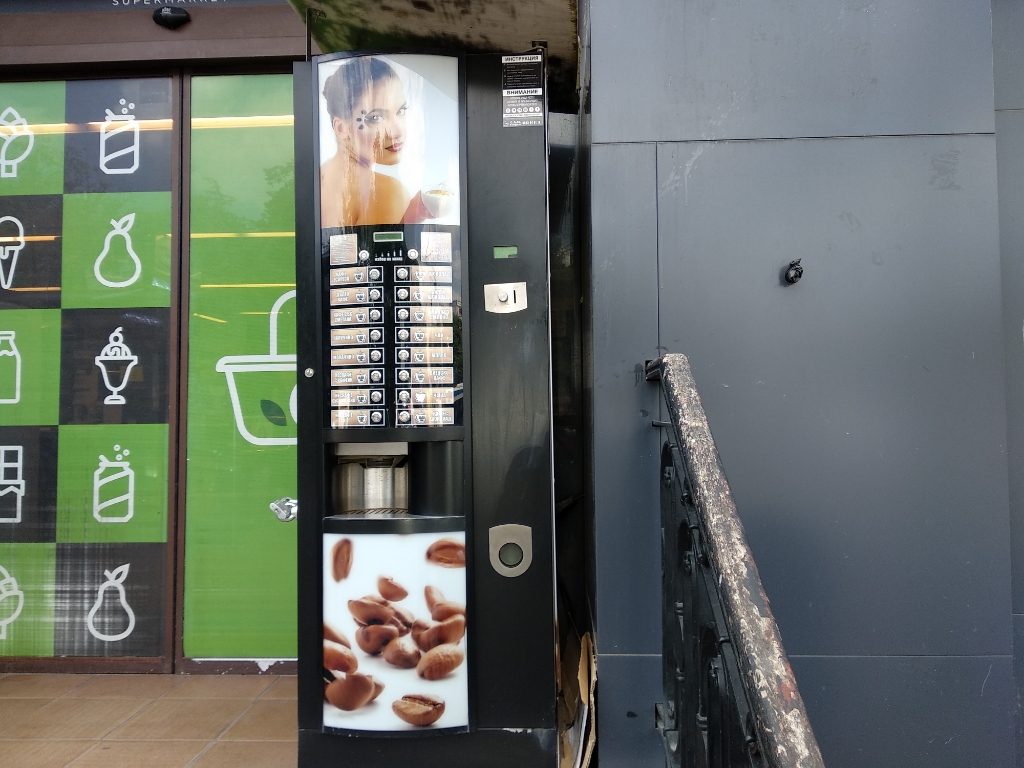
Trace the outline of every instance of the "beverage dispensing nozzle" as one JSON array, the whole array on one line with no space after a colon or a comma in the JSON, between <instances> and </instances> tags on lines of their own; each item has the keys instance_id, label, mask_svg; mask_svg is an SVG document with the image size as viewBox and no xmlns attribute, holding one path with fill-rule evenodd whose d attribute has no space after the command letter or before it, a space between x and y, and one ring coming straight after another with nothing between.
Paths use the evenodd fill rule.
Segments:
<instances>
[{"instance_id":1,"label":"beverage dispensing nozzle","mask_svg":"<svg viewBox=\"0 0 1024 768\"><path fill-rule=\"evenodd\" d=\"M290 522L295 520L297 516L298 505L298 501L289 497L286 497L272 502L268 505L280 522Z\"/></svg>"}]
</instances>

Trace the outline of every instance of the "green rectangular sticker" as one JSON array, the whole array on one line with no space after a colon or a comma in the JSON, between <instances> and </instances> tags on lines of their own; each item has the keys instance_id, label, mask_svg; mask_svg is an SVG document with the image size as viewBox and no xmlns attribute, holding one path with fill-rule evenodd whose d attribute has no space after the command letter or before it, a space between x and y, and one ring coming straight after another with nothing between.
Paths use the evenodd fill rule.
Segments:
<instances>
[{"instance_id":1,"label":"green rectangular sticker","mask_svg":"<svg viewBox=\"0 0 1024 768\"><path fill-rule=\"evenodd\" d=\"M493 259L506 259L517 258L518 254L518 246L493 246Z\"/></svg>"}]
</instances>

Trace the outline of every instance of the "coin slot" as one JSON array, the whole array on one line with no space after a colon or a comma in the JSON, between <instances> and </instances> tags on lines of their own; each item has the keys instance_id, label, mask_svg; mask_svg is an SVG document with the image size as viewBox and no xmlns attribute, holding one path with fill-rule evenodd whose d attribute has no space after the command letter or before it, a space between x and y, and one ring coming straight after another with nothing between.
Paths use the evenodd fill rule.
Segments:
<instances>
[{"instance_id":1,"label":"coin slot","mask_svg":"<svg viewBox=\"0 0 1024 768\"><path fill-rule=\"evenodd\" d=\"M519 565L523 560L524 554L522 548L517 544L510 542L503 545L499 550L498 556L502 564L509 568L513 568Z\"/></svg>"}]
</instances>

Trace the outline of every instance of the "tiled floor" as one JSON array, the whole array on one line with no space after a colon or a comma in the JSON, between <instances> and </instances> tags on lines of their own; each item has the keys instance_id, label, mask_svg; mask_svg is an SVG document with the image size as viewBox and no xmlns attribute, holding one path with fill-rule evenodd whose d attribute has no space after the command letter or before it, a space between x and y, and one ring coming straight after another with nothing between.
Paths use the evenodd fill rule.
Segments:
<instances>
[{"instance_id":1,"label":"tiled floor","mask_svg":"<svg viewBox=\"0 0 1024 768\"><path fill-rule=\"evenodd\" d=\"M185 768L293 768L297 759L296 677L264 676L94 675L0 674L0 765L4 768L44 768L70 766L77 768Z\"/></svg>"}]
</instances>

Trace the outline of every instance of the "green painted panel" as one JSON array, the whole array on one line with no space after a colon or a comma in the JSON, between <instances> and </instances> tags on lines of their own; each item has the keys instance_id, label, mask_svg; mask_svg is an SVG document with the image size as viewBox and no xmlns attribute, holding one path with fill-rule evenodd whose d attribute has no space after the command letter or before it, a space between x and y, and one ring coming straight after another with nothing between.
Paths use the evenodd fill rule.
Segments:
<instances>
[{"instance_id":1,"label":"green painted panel","mask_svg":"<svg viewBox=\"0 0 1024 768\"><path fill-rule=\"evenodd\" d=\"M291 399L295 384L294 238L292 128L277 121L255 121L244 127L197 127L193 120L189 311L189 363L184 625L184 650L187 657L293 657L296 653L296 595L295 526L278 522L269 509L269 503L284 496L296 496L295 424ZM290 115L291 111L291 77L273 76L193 78L193 118ZM272 312L276 304L277 347L272 349Z\"/></svg>"},{"instance_id":2,"label":"green painted panel","mask_svg":"<svg viewBox=\"0 0 1024 768\"><path fill-rule=\"evenodd\" d=\"M54 656L54 629L56 545L47 543L0 543L0 632L0 656Z\"/></svg>"},{"instance_id":3,"label":"green painted panel","mask_svg":"<svg viewBox=\"0 0 1024 768\"><path fill-rule=\"evenodd\" d=\"M99 307L165 307L170 305L170 262L171 194L167 192L138 192L134 193L97 193L65 195L63 208L62 303L63 308Z\"/></svg>"},{"instance_id":4,"label":"green painted panel","mask_svg":"<svg viewBox=\"0 0 1024 768\"><path fill-rule=\"evenodd\" d=\"M62 543L163 542L167 540L167 468L168 424L103 424L99 425L62 425L59 430L58 458L57 541Z\"/></svg>"},{"instance_id":5,"label":"green painted panel","mask_svg":"<svg viewBox=\"0 0 1024 768\"><path fill-rule=\"evenodd\" d=\"M0 195L62 194L64 185L65 83L61 81L50 82L0 83Z\"/></svg>"},{"instance_id":6,"label":"green painted panel","mask_svg":"<svg viewBox=\"0 0 1024 768\"><path fill-rule=\"evenodd\" d=\"M61 310L7 310L0 313L0 425L53 425L58 423L60 385Z\"/></svg>"}]
</instances>

